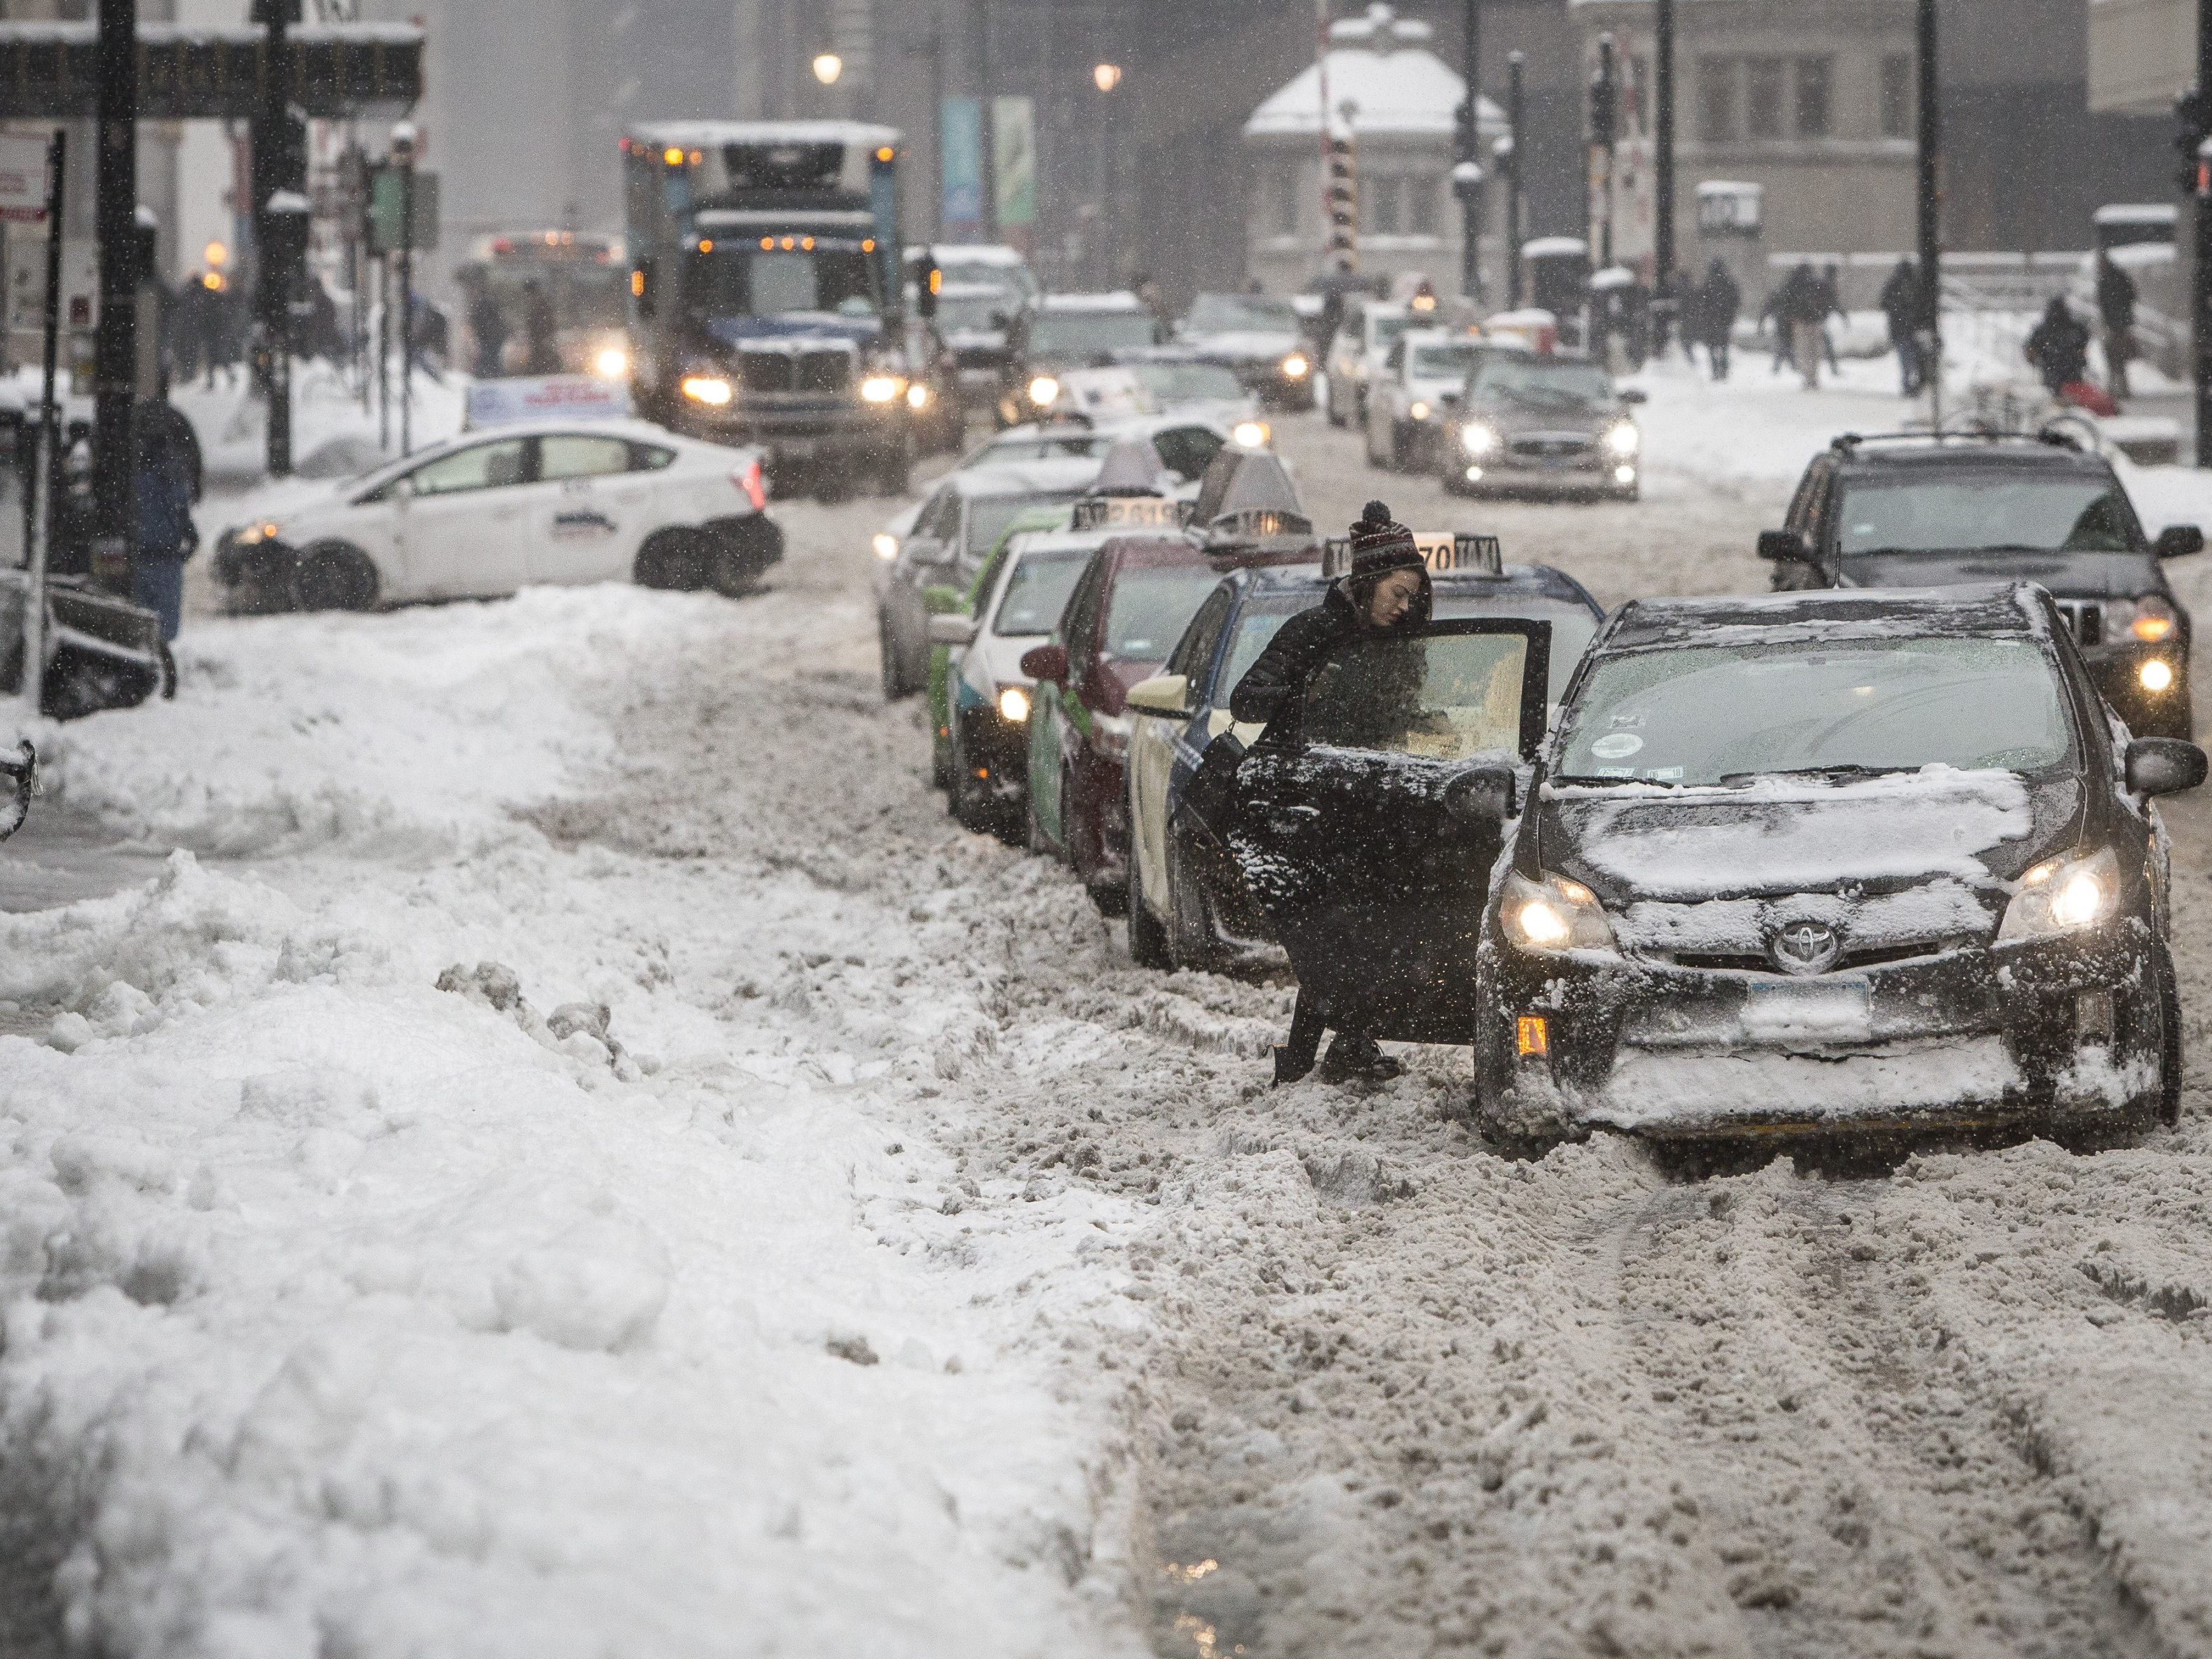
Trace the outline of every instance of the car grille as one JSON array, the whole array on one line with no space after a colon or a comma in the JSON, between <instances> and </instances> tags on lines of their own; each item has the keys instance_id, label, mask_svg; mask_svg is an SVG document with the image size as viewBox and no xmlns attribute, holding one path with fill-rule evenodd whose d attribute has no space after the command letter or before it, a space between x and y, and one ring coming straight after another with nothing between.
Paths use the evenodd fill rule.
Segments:
<instances>
[{"instance_id":1,"label":"car grille","mask_svg":"<svg viewBox=\"0 0 2212 1659\"><path fill-rule=\"evenodd\" d=\"M745 390L755 392L787 392L793 388L794 361L788 354L747 352L740 357L740 378Z\"/></svg>"},{"instance_id":2,"label":"car grille","mask_svg":"<svg viewBox=\"0 0 2212 1659\"><path fill-rule=\"evenodd\" d=\"M2100 646L2106 640L2105 606L2099 602L2061 599L2054 602L2078 644L2086 647Z\"/></svg>"},{"instance_id":3,"label":"car grille","mask_svg":"<svg viewBox=\"0 0 2212 1659\"><path fill-rule=\"evenodd\" d=\"M987 369L996 370L1006 360L1007 355L1004 347L964 347L956 354L959 368L969 370Z\"/></svg>"},{"instance_id":4,"label":"car grille","mask_svg":"<svg viewBox=\"0 0 2212 1659\"><path fill-rule=\"evenodd\" d=\"M811 351L799 356L797 370L797 388L802 392L823 392L843 391L851 380L852 360L850 355L843 351Z\"/></svg>"},{"instance_id":5,"label":"car grille","mask_svg":"<svg viewBox=\"0 0 2212 1659\"><path fill-rule=\"evenodd\" d=\"M1897 945L1853 950L1847 946L1826 972L1831 974L1934 956L1962 942L1952 939L1936 939ZM1772 974L1778 970L1772 959L1763 954L1682 951L1650 953L1656 959L1678 967L1709 971L1729 971Z\"/></svg>"},{"instance_id":6,"label":"car grille","mask_svg":"<svg viewBox=\"0 0 2212 1659\"><path fill-rule=\"evenodd\" d=\"M1584 436L1571 434L1540 434L1514 439L1510 447L1516 458L1532 460L1586 459L1595 453L1592 440Z\"/></svg>"}]
</instances>

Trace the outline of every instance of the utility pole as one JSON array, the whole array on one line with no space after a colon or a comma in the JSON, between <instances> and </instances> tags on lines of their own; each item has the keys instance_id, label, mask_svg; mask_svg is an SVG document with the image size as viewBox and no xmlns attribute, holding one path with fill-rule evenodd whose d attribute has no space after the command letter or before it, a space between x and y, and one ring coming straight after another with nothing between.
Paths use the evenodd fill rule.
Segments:
<instances>
[{"instance_id":1,"label":"utility pole","mask_svg":"<svg viewBox=\"0 0 2212 1659\"><path fill-rule=\"evenodd\" d=\"M982 201L982 220L987 242L1000 241L996 161L996 130L988 0L972 0L971 11L981 143L980 170Z\"/></svg>"},{"instance_id":2,"label":"utility pole","mask_svg":"<svg viewBox=\"0 0 2212 1659\"><path fill-rule=\"evenodd\" d=\"M1463 0L1462 53L1465 99L1460 132L1459 155L1453 173L1453 191L1461 206L1462 222L1462 295L1478 302L1483 298L1479 253L1484 219L1485 193L1480 136L1480 0Z\"/></svg>"},{"instance_id":3,"label":"utility pole","mask_svg":"<svg viewBox=\"0 0 2212 1659\"><path fill-rule=\"evenodd\" d=\"M95 580L126 596L134 588L136 510L133 405L137 387L137 204L136 132L137 106L136 0L99 0L95 59L97 75L96 203L100 303L96 335L93 567Z\"/></svg>"},{"instance_id":4,"label":"utility pole","mask_svg":"<svg viewBox=\"0 0 2212 1659\"><path fill-rule=\"evenodd\" d=\"M1918 0L1917 43L1918 95L1917 174L1919 262L1923 290L1923 357L1930 402L1931 428L1940 429L1942 421L1941 253L1940 234L1940 119L1936 0ZM2204 359L2200 321L2199 361Z\"/></svg>"},{"instance_id":5,"label":"utility pole","mask_svg":"<svg viewBox=\"0 0 2212 1659\"><path fill-rule=\"evenodd\" d=\"M412 121L401 121L393 127L390 150L400 178L400 234L397 257L400 398L400 447L403 457L411 453L411 410L412 294L414 222L414 173L416 149L416 130Z\"/></svg>"},{"instance_id":6,"label":"utility pole","mask_svg":"<svg viewBox=\"0 0 2212 1659\"><path fill-rule=\"evenodd\" d=\"M1675 64L1675 0L1656 0L1654 111L1656 149L1654 233L1655 236L1654 278L1656 301L1656 355L1664 356L1678 313L1675 237L1676 182L1674 74Z\"/></svg>"},{"instance_id":7,"label":"utility pole","mask_svg":"<svg viewBox=\"0 0 2212 1659\"><path fill-rule=\"evenodd\" d=\"M2185 137L2190 165L2184 186L2193 194L2194 246L2191 279L2194 363L2195 465L2200 468L2212 467L2212 149L2207 146L2212 137L2212 0L2197 0L2197 77L2196 85L2181 101Z\"/></svg>"},{"instance_id":8,"label":"utility pole","mask_svg":"<svg viewBox=\"0 0 2212 1659\"><path fill-rule=\"evenodd\" d=\"M1590 90L1590 143L1593 204L1599 217L1599 270L1613 264L1614 167L1619 107L1616 54L1613 36L1608 32L1599 35L1600 67Z\"/></svg>"},{"instance_id":9,"label":"utility pole","mask_svg":"<svg viewBox=\"0 0 2212 1659\"><path fill-rule=\"evenodd\" d=\"M293 49L288 26L298 21L299 0L255 0L252 18L265 29L261 106L252 124L250 162L257 259L255 304L262 356L260 375L269 400L266 465L271 477L284 477L292 472L291 394L292 308L305 263L305 128L295 134L289 95L294 82Z\"/></svg>"},{"instance_id":10,"label":"utility pole","mask_svg":"<svg viewBox=\"0 0 2212 1659\"><path fill-rule=\"evenodd\" d=\"M1525 117L1525 54L1516 49L1508 56L1508 135L1506 242L1509 309L1519 309L1523 297L1522 250L1525 220L1522 146Z\"/></svg>"}]
</instances>

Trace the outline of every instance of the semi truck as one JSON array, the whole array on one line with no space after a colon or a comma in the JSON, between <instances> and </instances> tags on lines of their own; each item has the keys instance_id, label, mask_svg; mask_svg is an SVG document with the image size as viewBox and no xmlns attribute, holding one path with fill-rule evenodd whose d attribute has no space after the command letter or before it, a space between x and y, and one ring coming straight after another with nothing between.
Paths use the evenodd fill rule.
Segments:
<instances>
[{"instance_id":1,"label":"semi truck","mask_svg":"<svg viewBox=\"0 0 2212 1659\"><path fill-rule=\"evenodd\" d=\"M629 276L627 304L633 398L641 413L681 433L762 447L775 488L835 500L860 479L889 494L904 490L911 449L898 233L899 131L879 125L826 121L659 123L633 127L623 136Z\"/></svg>"}]
</instances>

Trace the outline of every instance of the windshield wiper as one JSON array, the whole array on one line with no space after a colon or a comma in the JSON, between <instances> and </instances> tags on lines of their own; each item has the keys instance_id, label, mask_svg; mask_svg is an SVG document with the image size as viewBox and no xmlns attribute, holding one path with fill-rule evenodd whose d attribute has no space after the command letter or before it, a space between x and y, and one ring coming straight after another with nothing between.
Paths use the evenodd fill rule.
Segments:
<instances>
[{"instance_id":1,"label":"windshield wiper","mask_svg":"<svg viewBox=\"0 0 2212 1659\"><path fill-rule=\"evenodd\" d=\"M1559 773L1552 775L1547 781L1553 783L1604 787L1615 787L1624 785L1633 784L1668 788L1679 788L1684 787L1680 781L1627 776L1604 776Z\"/></svg>"},{"instance_id":2,"label":"windshield wiper","mask_svg":"<svg viewBox=\"0 0 2212 1659\"><path fill-rule=\"evenodd\" d=\"M1918 770L1917 767L1890 765L1873 765L1845 763L1808 765L1794 768L1741 771L1720 775L1719 782L1725 785L1765 777L1785 777L1811 775L1854 776L1877 776Z\"/></svg>"}]
</instances>

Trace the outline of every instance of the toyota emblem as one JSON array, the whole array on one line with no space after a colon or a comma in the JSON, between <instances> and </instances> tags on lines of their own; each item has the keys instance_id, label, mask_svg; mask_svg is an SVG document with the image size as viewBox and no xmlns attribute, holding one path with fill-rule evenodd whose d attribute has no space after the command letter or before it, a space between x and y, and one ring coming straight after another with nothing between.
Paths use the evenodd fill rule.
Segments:
<instances>
[{"instance_id":1,"label":"toyota emblem","mask_svg":"<svg viewBox=\"0 0 2212 1659\"><path fill-rule=\"evenodd\" d=\"M1840 941L1836 930L1826 923L1805 919L1784 924L1771 936L1771 955L1781 971L1795 975L1809 975L1821 974L1833 965L1840 953Z\"/></svg>"}]
</instances>

